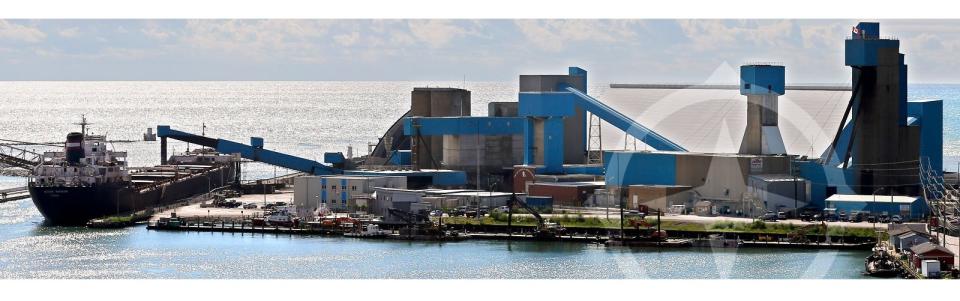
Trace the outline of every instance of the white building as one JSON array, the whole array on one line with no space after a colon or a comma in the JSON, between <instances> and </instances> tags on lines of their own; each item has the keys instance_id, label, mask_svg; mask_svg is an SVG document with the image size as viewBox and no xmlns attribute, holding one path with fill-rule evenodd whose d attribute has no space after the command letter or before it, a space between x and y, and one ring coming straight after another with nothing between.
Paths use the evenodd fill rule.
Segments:
<instances>
[{"instance_id":1,"label":"white building","mask_svg":"<svg viewBox=\"0 0 960 301\"><path fill-rule=\"evenodd\" d=\"M408 178L401 176L306 176L296 178L294 184L294 204L299 215L304 216L310 215L318 209L343 210L356 210L363 206L371 206L364 201L373 198L374 187L406 188Z\"/></svg>"}]
</instances>

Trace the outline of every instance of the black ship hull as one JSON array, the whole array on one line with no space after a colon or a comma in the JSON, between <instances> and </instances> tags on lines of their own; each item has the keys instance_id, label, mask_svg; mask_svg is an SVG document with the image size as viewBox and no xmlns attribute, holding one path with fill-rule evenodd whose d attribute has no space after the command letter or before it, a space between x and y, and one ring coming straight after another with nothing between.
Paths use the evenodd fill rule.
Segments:
<instances>
[{"instance_id":1,"label":"black ship hull","mask_svg":"<svg viewBox=\"0 0 960 301\"><path fill-rule=\"evenodd\" d=\"M29 190L34 204L45 218L45 222L50 225L82 225L91 219L118 214L128 213L170 204L228 185L233 182L236 172L234 165L229 164L212 168L203 172L186 177L154 185L136 187L132 185L114 184L104 184L87 187L41 187L30 185Z\"/></svg>"}]
</instances>

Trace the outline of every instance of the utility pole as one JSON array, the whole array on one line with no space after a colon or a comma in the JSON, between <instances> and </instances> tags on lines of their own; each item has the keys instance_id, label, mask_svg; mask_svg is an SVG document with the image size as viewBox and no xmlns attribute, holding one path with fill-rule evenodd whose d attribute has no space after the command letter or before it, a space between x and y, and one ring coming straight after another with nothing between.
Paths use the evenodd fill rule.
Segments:
<instances>
[{"instance_id":1,"label":"utility pole","mask_svg":"<svg viewBox=\"0 0 960 301\"><path fill-rule=\"evenodd\" d=\"M512 237L512 210L514 203L516 199L516 192L512 193L510 198L508 201L508 222L507 227L508 233L508 237Z\"/></svg>"}]
</instances>

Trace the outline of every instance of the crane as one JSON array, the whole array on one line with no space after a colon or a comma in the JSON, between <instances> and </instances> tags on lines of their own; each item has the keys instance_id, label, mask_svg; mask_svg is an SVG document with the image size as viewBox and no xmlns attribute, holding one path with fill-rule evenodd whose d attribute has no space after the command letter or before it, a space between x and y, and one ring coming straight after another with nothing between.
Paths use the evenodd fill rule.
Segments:
<instances>
[{"instance_id":1,"label":"crane","mask_svg":"<svg viewBox=\"0 0 960 301\"><path fill-rule=\"evenodd\" d=\"M535 239L557 239L566 231L560 224L546 221L540 214L526 203L518 199L515 194L512 194L508 202L508 228L512 226L512 214L515 203L521 208L533 216L537 221L536 231L534 235Z\"/></svg>"}]
</instances>

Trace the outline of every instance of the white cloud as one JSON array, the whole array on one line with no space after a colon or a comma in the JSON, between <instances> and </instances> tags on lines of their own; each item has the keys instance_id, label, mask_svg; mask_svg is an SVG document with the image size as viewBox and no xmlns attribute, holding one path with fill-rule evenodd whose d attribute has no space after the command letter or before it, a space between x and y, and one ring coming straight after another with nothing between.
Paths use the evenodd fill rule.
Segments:
<instances>
[{"instance_id":1,"label":"white cloud","mask_svg":"<svg viewBox=\"0 0 960 301\"><path fill-rule=\"evenodd\" d=\"M323 36L327 33L329 21L295 20L191 20L186 23L183 34L179 37L181 44L186 47L214 51L219 54L229 53L238 54L263 60L266 56L281 55L287 55L304 57L317 55L318 43L312 40Z\"/></svg>"},{"instance_id":2,"label":"white cloud","mask_svg":"<svg viewBox=\"0 0 960 301\"><path fill-rule=\"evenodd\" d=\"M0 39L7 39L35 43L40 41L46 38L46 34L35 27L22 25L14 23L11 23L5 20L0 20Z\"/></svg>"},{"instance_id":3,"label":"white cloud","mask_svg":"<svg viewBox=\"0 0 960 301\"><path fill-rule=\"evenodd\" d=\"M334 40L340 45L346 47L352 46L358 41L360 37L359 32L354 31L348 34L342 34L334 36Z\"/></svg>"},{"instance_id":4,"label":"white cloud","mask_svg":"<svg viewBox=\"0 0 960 301\"><path fill-rule=\"evenodd\" d=\"M442 47L455 38L466 35L468 31L454 24L448 20L413 20L408 22L408 26L413 36L433 48Z\"/></svg>"},{"instance_id":5,"label":"white cloud","mask_svg":"<svg viewBox=\"0 0 960 301\"><path fill-rule=\"evenodd\" d=\"M804 48L810 48L829 47L838 45L840 40L841 41L846 38L846 33L850 31L845 29L852 28L850 21L838 21L832 24L814 25L803 25L799 26Z\"/></svg>"},{"instance_id":6,"label":"white cloud","mask_svg":"<svg viewBox=\"0 0 960 301\"><path fill-rule=\"evenodd\" d=\"M693 46L698 50L711 50L741 46L760 46L787 47L795 38L792 31L793 25L791 20L768 21L739 21L729 25L723 20L677 20L677 22L689 40L693 42Z\"/></svg>"},{"instance_id":7,"label":"white cloud","mask_svg":"<svg viewBox=\"0 0 960 301\"><path fill-rule=\"evenodd\" d=\"M156 40L165 40L175 35L175 33L171 31L165 30L156 25L152 23L140 29L141 33L149 38Z\"/></svg>"},{"instance_id":8,"label":"white cloud","mask_svg":"<svg viewBox=\"0 0 960 301\"><path fill-rule=\"evenodd\" d=\"M578 20L517 20L513 23L519 29L526 39L530 41L540 48L550 51L559 51L569 42L589 41L608 42L627 42L631 39L636 38L637 34L632 25L643 24L638 20Z\"/></svg>"},{"instance_id":9,"label":"white cloud","mask_svg":"<svg viewBox=\"0 0 960 301\"><path fill-rule=\"evenodd\" d=\"M58 32L59 36L67 38L73 38L79 36L80 31L78 27L72 27L70 28L63 29Z\"/></svg>"}]
</instances>

